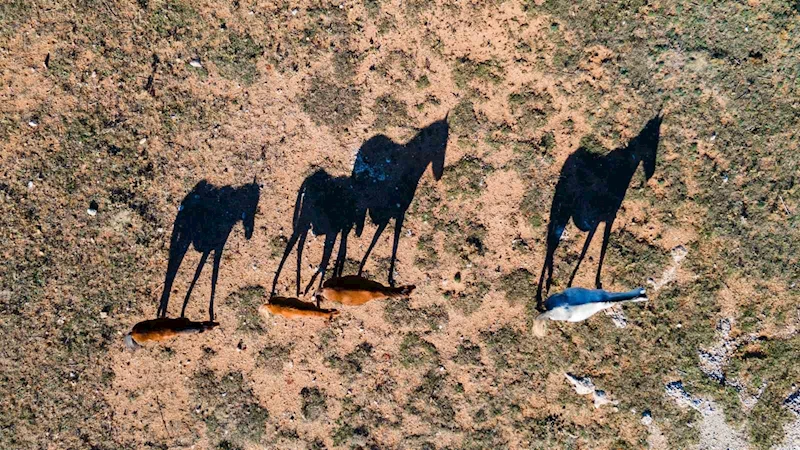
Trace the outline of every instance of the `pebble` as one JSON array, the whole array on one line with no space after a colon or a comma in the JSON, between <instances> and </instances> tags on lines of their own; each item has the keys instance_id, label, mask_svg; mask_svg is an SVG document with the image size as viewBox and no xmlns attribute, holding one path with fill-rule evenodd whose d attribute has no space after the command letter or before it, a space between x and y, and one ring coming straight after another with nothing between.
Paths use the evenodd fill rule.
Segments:
<instances>
[{"instance_id":1,"label":"pebble","mask_svg":"<svg viewBox=\"0 0 800 450\"><path fill-rule=\"evenodd\" d=\"M38 122L34 120L30 120L28 123L29 126L33 128L36 128L38 126Z\"/></svg>"},{"instance_id":2,"label":"pebble","mask_svg":"<svg viewBox=\"0 0 800 450\"><path fill-rule=\"evenodd\" d=\"M33 181L29 181L27 185L27 187L30 191L31 190L34 188L34 184Z\"/></svg>"},{"instance_id":3,"label":"pebble","mask_svg":"<svg viewBox=\"0 0 800 450\"><path fill-rule=\"evenodd\" d=\"M197 68L201 68L203 67L199 59L195 58L196 59L192 59L189 63L190 66Z\"/></svg>"},{"instance_id":4,"label":"pebble","mask_svg":"<svg viewBox=\"0 0 800 450\"><path fill-rule=\"evenodd\" d=\"M87 214L91 216L96 216L97 212L97 210L92 208L88 208L87 210Z\"/></svg>"},{"instance_id":5,"label":"pebble","mask_svg":"<svg viewBox=\"0 0 800 450\"><path fill-rule=\"evenodd\" d=\"M641 422L644 426L649 426L653 421L651 414L649 410L647 410L642 413Z\"/></svg>"}]
</instances>

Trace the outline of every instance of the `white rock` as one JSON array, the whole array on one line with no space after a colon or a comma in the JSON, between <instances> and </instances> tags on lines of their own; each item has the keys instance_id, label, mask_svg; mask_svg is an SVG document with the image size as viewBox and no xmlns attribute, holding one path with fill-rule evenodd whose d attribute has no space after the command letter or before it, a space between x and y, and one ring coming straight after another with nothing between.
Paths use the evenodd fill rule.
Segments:
<instances>
[{"instance_id":1,"label":"white rock","mask_svg":"<svg viewBox=\"0 0 800 450\"><path fill-rule=\"evenodd\" d=\"M573 386L577 394L582 395L586 395L594 393L595 387L590 378L578 378L573 376L568 373L564 373L567 379Z\"/></svg>"},{"instance_id":2,"label":"white rock","mask_svg":"<svg viewBox=\"0 0 800 450\"><path fill-rule=\"evenodd\" d=\"M189 65L196 68L201 68L203 67L202 64L199 59L195 58L195 59L190 60Z\"/></svg>"},{"instance_id":3,"label":"white rock","mask_svg":"<svg viewBox=\"0 0 800 450\"><path fill-rule=\"evenodd\" d=\"M97 212L97 210L92 208L88 208L87 210L87 214L91 216L96 216Z\"/></svg>"},{"instance_id":4,"label":"white rock","mask_svg":"<svg viewBox=\"0 0 800 450\"><path fill-rule=\"evenodd\" d=\"M30 120L28 123L29 126L33 128L36 128L38 126L38 122L34 120Z\"/></svg>"},{"instance_id":5,"label":"white rock","mask_svg":"<svg viewBox=\"0 0 800 450\"><path fill-rule=\"evenodd\" d=\"M650 411L643 411L641 419L641 423L646 426L649 426L653 421Z\"/></svg>"},{"instance_id":6,"label":"white rock","mask_svg":"<svg viewBox=\"0 0 800 450\"><path fill-rule=\"evenodd\" d=\"M573 386L576 392L580 395L587 395L591 394L593 397L594 408L598 408L607 404L616 405L620 402L610 400L604 391L596 389L595 386L589 377L581 378L574 377L568 373L565 373L566 378Z\"/></svg>"}]
</instances>

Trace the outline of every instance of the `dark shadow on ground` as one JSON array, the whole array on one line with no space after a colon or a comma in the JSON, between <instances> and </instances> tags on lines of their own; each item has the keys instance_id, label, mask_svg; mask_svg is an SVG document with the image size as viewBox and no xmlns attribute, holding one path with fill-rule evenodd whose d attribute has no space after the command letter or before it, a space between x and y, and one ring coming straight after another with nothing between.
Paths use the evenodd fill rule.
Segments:
<instances>
[{"instance_id":1,"label":"dark shadow on ground","mask_svg":"<svg viewBox=\"0 0 800 450\"><path fill-rule=\"evenodd\" d=\"M296 293L300 296L302 253L309 230L316 236L326 236L321 263L304 290L308 292L318 276L321 288L337 238L340 237L339 249L333 270L333 277L342 276L346 260L348 235L354 228L357 236L361 235L367 215L378 228L360 265L359 274L363 272L364 265L381 235L391 220L395 218L395 229L391 262L389 272L389 284L394 284L393 274L398 244L405 215L414 197L419 182L427 167L431 165L435 179L439 180L443 173L446 147L449 133L447 117L422 129L406 144L399 144L384 135L378 135L365 142L360 148L350 177L333 177L322 169L316 171L305 180L298 191L293 220L293 232L287 243L284 253L273 280L272 295L274 295L281 271L293 248L297 246Z\"/></svg>"},{"instance_id":2,"label":"dark shadow on ground","mask_svg":"<svg viewBox=\"0 0 800 450\"><path fill-rule=\"evenodd\" d=\"M391 220L395 220L392 252L388 278L389 285L394 286L394 267L396 262L398 246L406 213L412 202L420 180L428 166L432 167L434 178L439 181L443 174L446 149L449 135L449 126L446 118L433 123L422 129L407 144L398 144L383 135L375 136L363 144L358 153L351 176L354 188L358 195L358 211L362 218L368 213L372 222L378 227L359 267L359 276L363 271L366 261L381 235Z\"/></svg>"},{"instance_id":3,"label":"dark shadow on ground","mask_svg":"<svg viewBox=\"0 0 800 450\"><path fill-rule=\"evenodd\" d=\"M568 158L563 167L557 184L551 208L547 234L547 249L537 291L537 304L541 310L543 284L546 271L545 294L549 291L553 275L554 255L570 217L579 230L589 232L575 267L568 282L568 287L572 285L573 280L600 223L605 223L604 234L595 282L597 288L602 288L601 271L613 223L632 179L639 165L642 164L646 181L654 175L662 118L660 113L647 123L640 133L623 148L616 149L605 155L595 154L582 146Z\"/></svg>"},{"instance_id":4,"label":"dark shadow on ground","mask_svg":"<svg viewBox=\"0 0 800 450\"><path fill-rule=\"evenodd\" d=\"M293 215L293 232L287 243L282 259L275 273L271 294L274 295L278 279L286 260L294 247L297 246L296 295L300 296L302 253L309 230L316 236L325 236L323 255L319 267L305 288L305 293L309 290L318 275L320 275L320 287L324 278L337 237L341 235L339 250L333 271L335 276L340 275L346 260L347 238L352 229L356 226L356 235L360 236L364 222L356 223L357 219L356 200L350 177L333 177L323 169L319 169L304 180L298 192Z\"/></svg>"},{"instance_id":5,"label":"dark shadow on ground","mask_svg":"<svg viewBox=\"0 0 800 450\"><path fill-rule=\"evenodd\" d=\"M183 199L174 223L170 244L168 268L157 317L166 317L169 299L174 280L186 253L191 245L202 255L190 285L185 295L180 317L184 317L186 307L193 289L211 252L214 251L211 292L209 306L210 321L214 321L213 307L215 292L223 249L233 228L240 221L244 224L245 236L248 240L252 237L260 192L260 187L255 181L237 188L230 186L217 187L204 180L198 183Z\"/></svg>"}]
</instances>

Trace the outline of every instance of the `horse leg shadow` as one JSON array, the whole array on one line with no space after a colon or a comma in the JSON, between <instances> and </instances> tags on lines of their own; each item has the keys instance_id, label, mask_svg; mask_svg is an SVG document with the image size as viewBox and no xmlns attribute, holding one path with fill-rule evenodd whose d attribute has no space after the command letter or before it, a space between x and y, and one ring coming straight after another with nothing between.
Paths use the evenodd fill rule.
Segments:
<instances>
[{"instance_id":1,"label":"horse leg shadow","mask_svg":"<svg viewBox=\"0 0 800 450\"><path fill-rule=\"evenodd\" d=\"M186 293L182 307L180 316L181 318L185 317L185 311L189 301L192 292L200 275L210 253L210 251L208 250L203 252L199 263L195 272L195 274Z\"/></svg>"}]
</instances>

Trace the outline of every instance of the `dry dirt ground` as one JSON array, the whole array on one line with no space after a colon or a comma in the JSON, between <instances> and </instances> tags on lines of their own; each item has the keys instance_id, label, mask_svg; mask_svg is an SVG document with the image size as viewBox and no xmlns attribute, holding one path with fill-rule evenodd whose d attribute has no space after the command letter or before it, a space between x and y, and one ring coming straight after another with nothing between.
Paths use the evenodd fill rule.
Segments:
<instances>
[{"instance_id":1,"label":"dry dirt ground","mask_svg":"<svg viewBox=\"0 0 800 450\"><path fill-rule=\"evenodd\" d=\"M4 0L0 3L0 382L0 449L281 448L477 449L482 448L719 448L718 438L740 448L800 447L791 398L800 384L800 227L800 4L795 1L546 1L390 0L322 1ZM361 144L381 133L401 144L446 114L449 125L444 174L438 181L427 168L402 228L395 278L418 286L410 301L383 301L349 309L330 323L258 317L292 228L292 213L300 183L316 169L348 177ZM581 145L601 154L625 145L660 110L664 116L655 173L647 182L641 169L635 174L611 234L603 277L607 289L628 289L654 279L649 303L625 306L623 329L602 313L581 324L555 324L544 339L531 335L532 301L543 261L550 204L562 164ZM247 241L240 222L234 227L221 262L216 309L219 329L128 353L121 338L135 322L155 316L166 270L172 224L182 199L199 181L238 186L256 180L261 187L253 237ZM585 237L570 223L556 257L553 292L565 287ZM369 277L386 282L393 230L391 224L365 266ZM175 316L201 254L190 250L176 279L170 313ZM211 285L207 266L193 294L187 315L203 320ZM612 403L595 408L590 395L577 395L564 372L589 379ZM376 228L370 221L360 238L350 235L347 274L354 271ZM308 239L301 274L307 283L321 256L324 237ZM592 287L601 241L599 232L575 282ZM293 292L295 259L292 254L277 286L283 296Z\"/></svg>"}]
</instances>

